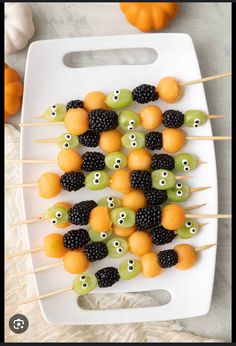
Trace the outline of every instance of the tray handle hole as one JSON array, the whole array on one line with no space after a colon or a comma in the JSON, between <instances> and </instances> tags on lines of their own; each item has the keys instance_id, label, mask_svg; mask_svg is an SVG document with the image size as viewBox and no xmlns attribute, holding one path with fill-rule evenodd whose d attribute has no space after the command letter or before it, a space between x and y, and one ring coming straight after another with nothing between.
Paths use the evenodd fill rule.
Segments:
<instances>
[{"instance_id":1,"label":"tray handle hole","mask_svg":"<svg viewBox=\"0 0 236 346\"><path fill-rule=\"evenodd\" d=\"M159 306L167 305L171 300L171 294L166 290L158 289L160 290L145 291L139 292L125 293L92 293L85 295L79 296L77 300L79 307L84 310L106 310L138 308L154 307Z\"/></svg>"},{"instance_id":2,"label":"tray handle hole","mask_svg":"<svg viewBox=\"0 0 236 346\"><path fill-rule=\"evenodd\" d=\"M70 52L64 55L63 59L63 63L70 68L75 68L92 67L110 65L147 65L152 64L157 61L158 55L156 50L152 48L123 48L121 49L114 49L98 50L86 51L74 52Z\"/></svg>"}]
</instances>

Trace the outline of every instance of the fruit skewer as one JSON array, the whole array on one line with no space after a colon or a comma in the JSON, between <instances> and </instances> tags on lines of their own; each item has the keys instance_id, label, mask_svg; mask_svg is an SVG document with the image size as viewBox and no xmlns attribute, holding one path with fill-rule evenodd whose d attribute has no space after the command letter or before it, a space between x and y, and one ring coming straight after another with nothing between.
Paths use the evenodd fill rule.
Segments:
<instances>
[{"instance_id":1,"label":"fruit skewer","mask_svg":"<svg viewBox=\"0 0 236 346\"><path fill-rule=\"evenodd\" d=\"M208 244L198 247L194 247L187 244L178 244L172 249L160 251L159 253L150 252L142 256L140 260L133 258L128 259L121 262L118 268L112 267L106 267L97 271L94 275L86 272L79 275L74 278L72 286L54 291L38 296L32 297L21 302L20 305L21 305L48 298L58 294L74 290L79 295L87 294L97 287L101 288L110 287L117 283L120 279L125 280L133 279L141 273L146 278L155 277L159 275L167 268L175 266L176 269L183 270L189 269L196 264L198 257L198 253L217 245L215 244Z\"/></svg>"}]
</instances>

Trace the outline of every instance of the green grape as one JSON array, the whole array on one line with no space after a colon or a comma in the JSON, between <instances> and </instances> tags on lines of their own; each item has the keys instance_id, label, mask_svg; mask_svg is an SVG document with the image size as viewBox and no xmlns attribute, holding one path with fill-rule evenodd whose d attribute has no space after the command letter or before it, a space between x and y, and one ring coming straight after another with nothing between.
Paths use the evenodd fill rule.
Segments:
<instances>
[{"instance_id":1,"label":"green grape","mask_svg":"<svg viewBox=\"0 0 236 346\"><path fill-rule=\"evenodd\" d=\"M105 158L105 163L108 168L117 170L121 168L124 168L127 164L127 158L123 153L116 151L118 152L112 152L106 155Z\"/></svg>"},{"instance_id":2,"label":"green grape","mask_svg":"<svg viewBox=\"0 0 236 346\"><path fill-rule=\"evenodd\" d=\"M88 174L85 179L85 187L91 190L98 190L106 188L109 184L110 178L108 174L104 171L93 171Z\"/></svg>"},{"instance_id":3,"label":"green grape","mask_svg":"<svg viewBox=\"0 0 236 346\"><path fill-rule=\"evenodd\" d=\"M124 255L128 250L128 244L126 240L122 238L118 237L116 237L111 239L106 243L108 250L108 255L113 258L118 258Z\"/></svg>"},{"instance_id":4,"label":"green grape","mask_svg":"<svg viewBox=\"0 0 236 346\"><path fill-rule=\"evenodd\" d=\"M97 204L102 206L106 206L109 210L110 211L115 208L121 207L122 203L120 198L111 196L106 196L108 197L104 197L99 200Z\"/></svg>"},{"instance_id":5,"label":"green grape","mask_svg":"<svg viewBox=\"0 0 236 346\"><path fill-rule=\"evenodd\" d=\"M64 133L59 136L58 137L56 141L57 145L61 148L66 149L71 148L75 148L79 146L79 143L78 136L72 135L69 133Z\"/></svg>"},{"instance_id":6,"label":"green grape","mask_svg":"<svg viewBox=\"0 0 236 346\"><path fill-rule=\"evenodd\" d=\"M184 113L184 125L188 127L198 127L206 123L208 117L207 116L203 111L197 110L189 110Z\"/></svg>"},{"instance_id":7,"label":"green grape","mask_svg":"<svg viewBox=\"0 0 236 346\"><path fill-rule=\"evenodd\" d=\"M126 89L117 89L108 94L108 95L105 101L105 102L110 108L115 109L122 108L127 106L131 103L133 102L132 93L130 90Z\"/></svg>"},{"instance_id":8,"label":"green grape","mask_svg":"<svg viewBox=\"0 0 236 346\"><path fill-rule=\"evenodd\" d=\"M186 218L185 223L183 226L176 230L176 232L180 238L184 239L188 239L191 238L197 234L198 234L201 228L200 224L196 221L192 219L187 219Z\"/></svg>"},{"instance_id":9,"label":"green grape","mask_svg":"<svg viewBox=\"0 0 236 346\"><path fill-rule=\"evenodd\" d=\"M141 124L141 122L139 114L133 111L129 110L125 110L120 113L118 118L119 126L124 130L129 130L129 131L133 130Z\"/></svg>"},{"instance_id":10,"label":"green grape","mask_svg":"<svg viewBox=\"0 0 236 346\"><path fill-rule=\"evenodd\" d=\"M189 185L180 183L177 183L175 186L170 189L167 190L168 201L175 202L183 202L187 200L188 200L191 195L190 189Z\"/></svg>"},{"instance_id":11,"label":"green grape","mask_svg":"<svg viewBox=\"0 0 236 346\"><path fill-rule=\"evenodd\" d=\"M152 173L152 183L153 187L159 190L167 190L173 187L176 182L176 179L174 174L168 170L158 169L159 170L154 170Z\"/></svg>"},{"instance_id":12,"label":"green grape","mask_svg":"<svg viewBox=\"0 0 236 346\"><path fill-rule=\"evenodd\" d=\"M112 223L118 226L122 226L122 228L125 228L133 226L135 223L135 212L132 210L128 208L116 208L111 211L110 215Z\"/></svg>"},{"instance_id":13,"label":"green grape","mask_svg":"<svg viewBox=\"0 0 236 346\"><path fill-rule=\"evenodd\" d=\"M53 206L49 208L48 208L44 214L44 217L45 219L53 224L63 224L67 222L68 220L68 211L66 208L59 206Z\"/></svg>"},{"instance_id":14,"label":"green grape","mask_svg":"<svg viewBox=\"0 0 236 346\"><path fill-rule=\"evenodd\" d=\"M194 170L197 167L198 163L198 159L196 155L187 153L180 153L174 157L175 163L175 170L183 172L186 172Z\"/></svg>"},{"instance_id":15,"label":"green grape","mask_svg":"<svg viewBox=\"0 0 236 346\"><path fill-rule=\"evenodd\" d=\"M91 227L88 232L91 240L94 242L106 242L111 238L113 233L112 230L110 230L107 232L97 232L92 229Z\"/></svg>"},{"instance_id":16,"label":"green grape","mask_svg":"<svg viewBox=\"0 0 236 346\"><path fill-rule=\"evenodd\" d=\"M95 276L95 275L88 273L84 273L84 274L76 276L73 281L73 288L76 293L80 295L83 295L88 293L97 287L97 280Z\"/></svg>"},{"instance_id":17,"label":"green grape","mask_svg":"<svg viewBox=\"0 0 236 346\"><path fill-rule=\"evenodd\" d=\"M66 112L66 106L62 104L54 104L46 109L43 113L44 118L48 121L51 122L64 121L65 116Z\"/></svg>"},{"instance_id":18,"label":"green grape","mask_svg":"<svg viewBox=\"0 0 236 346\"><path fill-rule=\"evenodd\" d=\"M122 143L123 146L127 148L141 148L145 146L145 135L141 132L137 131L134 131L127 133L123 135L121 139Z\"/></svg>"},{"instance_id":19,"label":"green grape","mask_svg":"<svg viewBox=\"0 0 236 346\"><path fill-rule=\"evenodd\" d=\"M141 263L139 260L135 259L130 259L126 260L123 260L125 261L121 262L118 268L119 273L122 280L129 280L135 278L141 271L142 270Z\"/></svg>"}]
</instances>

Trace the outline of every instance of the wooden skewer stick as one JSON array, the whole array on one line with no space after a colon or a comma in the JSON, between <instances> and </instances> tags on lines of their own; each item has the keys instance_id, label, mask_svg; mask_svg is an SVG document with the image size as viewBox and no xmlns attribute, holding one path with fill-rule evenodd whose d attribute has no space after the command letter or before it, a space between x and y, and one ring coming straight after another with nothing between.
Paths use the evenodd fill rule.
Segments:
<instances>
[{"instance_id":1,"label":"wooden skewer stick","mask_svg":"<svg viewBox=\"0 0 236 346\"><path fill-rule=\"evenodd\" d=\"M19 126L22 127L27 127L42 126L58 125L64 124L64 122L62 121L58 122L44 122L28 123L20 123Z\"/></svg>"},{"instance_id":2,"label":"wooden skewer stick","mask_svg":"<svg viewBox=\"0 0 236 346\"><path fill-rule=\"evenodd\" d=\"M209 120L210 119L214 119L223 118L226 116L222 115L208 115Z\"/></svg>"},{"instance_id":3,"label":"wooden skewer stick","mask_svg":"<svg viewBox=\"0 0 236 346\"><path fill-rule=\"evenodd\" d=\"M34 218L27 220L21 221L17 223L10 225L10 227L13 227L25 224L29 224L38 222L44 219L43 215L39 215L41 216L38 216Z\"/></svg>"},{"instance_id":4,"label":"wooden skewer stick","mask_svg":"<svg viewBox=\"0 0 236 346\"><path fill-rule=\"evenodd\" d=\"M186 136L185 139L188 140L230 140L233 138L230 136Z\"/></svg>"},{"instance_id":5,"label":"wooden skewer stick","mask_svg":"<svg viewBox=\"0 0 236 346\"><path fill-rule=\"evenodd\" d=\"M34 164L36 163L40 164L45 163L58 163L58 160L42 160L26 159L21 160L19 159L8 159L4 160L7 162L22 163L31 163L29 164L34 163Z\"/></svg>"},{"instance_id":6,"label":"wooden skewer stick","mask_svg":"<svg viewBox=\"0 0 236 346\"><path fill-rule=\"evenodd\" d=\"M39 139L33 140L34 142L47 143L56 143L56 139L50 138L46 139Z\"/></svg>"},{"instance_id":7,"label":"wooden skewer stick","mask_svg":"<svg viewBox=\"0 0 236 346\"><path fill-rule=\"evenodd\" d=\"M10 254L5 256L6 259L10 259L21 256L29 254L31 254L39 252L43 250L43 247L37 247L35 248L34 248L22 251L18 253L16 253Z\"/></svg>"},{"instance_id":8,"label":"wooden skewer stick","mask_svg":"<svg viewBox=\"0 0 236 346\"><path fill-rule=\"evenodd\" d=\"M27 275L39 272L53 268L63 265L63 262L59 262L55 263L52 263L54 264L47 265L37 268L23 272L13 275L12 278L16 278Z\"/></svg>"},{"instance_id":9,"label":"wooden skewer stick","mask_svg":"<svg viewBox=\"0 0 236 346\"><path fill-rule=\"evenodd\" d=\"M191 210L199 208L206 205L206 203L202 203L204 204L199 204L188 207L183 208L186 210L184 211L191 211Z\"/></svg>"},{"instance_id":10,"label":"wooden skewer stick","mask_svg":"<svg viewBox=\"0 0 236 346\"><path fill-rule=\"evenodd\" d=\"M176 178L175 176L176 180L184 180L192 178L192 176L176 176Z\"/></svg>"},{"instance_id":11,"label":"wooden skewer stick","mask_svg":"<svg viewBox=\"0 0 236 346\"><path fill-rule=\"evenodd\" d=\"M206 225L210 223L201 223L200 225L199 223L200 229L204 227Z\"/></svg>"},{"instance_id":12,"label":"wooden skewer stick","mask_svg":"<svg viewBox=\"0 0 236 346\"><path fill-rule=\"evenodd\" d=\"M213 244L209 244L201 246L195 248L195 251L198 252L203 251L214 246L216 246L219 244L215 243L211 243Z\"/></svg>"},{"instance_id":13,"label":"wooden skewer stick","mask_svg":"<svg viewBox=\"0 0 236 346\"><path fill-rule=\"evenodd\" d=\"M205 190L211 188L211 186L207 186L207 187L192 188L190 190L191 193Z\"/></svg>"},{"instance_id":14,"label":"wooden skewer stick","mask_svg":"<svg viewBox=\"0 0 236 346\"><path fill-rule=\"evenodd\" d=\"M5 187L8 188L24 187L34 187L38 186L38 183L24 183L20 184L6 184Z\"/></svg>"},{"instance_id":15,"label":"wooden skewer stick","mask_svg":"<svg viewBox=\"0 0 236 346\"><path fill-rule=\"evenodd\" d=\"M204 164L208 164L207 163L206 161L198 161L198 165Z\"/></svg>"},{"instance_id":16,"label":"wooden skewer stick","mask_svg":"<svg viewBox=\"0 0 236 346\"><path fill-rule=\"evenodd\" d=\"M220 219L225 218L229 219L233 217L232 216L231 214L185 214L186 217L191 218L218 218Z\"/></svg>"},{"instance_id":17,"label":"wooden skewer stick","mask_svg":"<svg viewBox=\"0 0 236 346\"><path fill-rule=\"evenodd\" d=\"M25 300L19 303L21 304L18 305L22 305L36 301L48 298L52 296L67 292L68 291L74 290L73 289L70 285L70 287L65 288L53 291L42 295L33 297Z\"/></svg>"},{"instance_id":18,"label":"wooden skewer stick","mask_svg":"<svg viewBox=\"0 0 236 346\"><path fill-rule=\"evenodd\" d=\"M179 83L179 84L181 87L195 84L200 83L206 82L209 81L218 79L227 77L231 76L231 72L226 72L228 73L224 73L216 75L209 77L205 77L200 79L189 81Z\"/></svg>"}]
</instances>

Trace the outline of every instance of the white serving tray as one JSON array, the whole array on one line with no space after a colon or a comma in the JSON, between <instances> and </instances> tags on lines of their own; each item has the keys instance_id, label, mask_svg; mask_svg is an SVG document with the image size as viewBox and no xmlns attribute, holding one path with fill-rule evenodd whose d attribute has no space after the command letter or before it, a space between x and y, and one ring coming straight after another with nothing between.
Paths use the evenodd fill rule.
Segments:
<instances>
[{"instance_id":1,"label":"white serving tray","mask_svg":"<svg viewBox=\"0 0 236 346\"><path fill-rule=\"evenodd\" d=\"M70 100L78 98L82 99L90 90L100 90L106 93L117 88L128 88L132 90L135 86L145 83L156 85L160 78L169 75L183 81L201 78L198 61L191 37L186 34L137 34L139 35L73 38L41 41L32 43L29 48L26 66L22 115L22 122L36 122L35 118L48 106L55 103L66 103ZM78 304L78 296L72 291L40 301L40 305L44 318L49 322L59 324L89 324L120 323L176 319L202 315L208 313L212 294L215 268L216 248L212 248L200 254L198 263L189 271L181 271L174 268L168 269L156 278L146 279L141 275L130 281L120 281L111 288L94 290L93 293L118 293L144 291L159 289L167 290L171 295L171 300L168 304L158 307L106 310L82 310ZM214 145L213 141L189 141L182 151L193 152L202 160L208 162L190 173L194 177L187 182L193 187L204 186L212 186L211 189L193 194L183 205L192 205L198 203L208 204L195 212L205 213L218 213L217 178ZM154 63L147 65L120 65L79 68L67 68L63 62L64 55L69 52L101 50L123 48L142 48L149 47L157 51L158 57ZM23 128L21 132L21 158L54 159L59 151L57 145L35 143L32 139L54 137L66 131L63 125L57 126ZM78 202L87 199L97 199L108 194L120 196L108 189L93 192L83 189L73 193L63 192L58 197L49 200L41 199L36 188L23 189L23 201L26 220L41 213L58 201ZM51 291L70 286L74 276L64 271L63 266L36 274L35 279L38 294L43 294ZM185 88L184 96L177 104L169 105L159 100L155 102L164 110L172 108L182 111L197 108L208 113L208 109L203 84L197 84ZM186 242L195 246L217 242L217 219L210 219L201 232L190 240L176 239L162 248L172 248L175 244ZM52 232L63 232L45 221L27 226L30 247L40 246L45 235ZM63 174L56 165L32 165L24 164L22 168L22 182L35 182L44 171L52 171ZM212 135L211 125L209 121L199 128L184 128L189 135ZM130 256L126 256L116 260L107 258L92 265L89 270L93 272L108 265L116 266L125 258ZM45 257L42 252L32 255L33 268L59 261ZM137 111L142 106L134 103L129 107ZM87 150L79 148L82 153Z\"/></svg>"}]
</instances>

